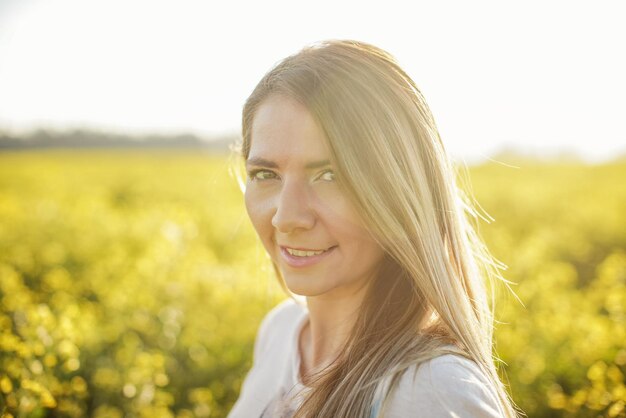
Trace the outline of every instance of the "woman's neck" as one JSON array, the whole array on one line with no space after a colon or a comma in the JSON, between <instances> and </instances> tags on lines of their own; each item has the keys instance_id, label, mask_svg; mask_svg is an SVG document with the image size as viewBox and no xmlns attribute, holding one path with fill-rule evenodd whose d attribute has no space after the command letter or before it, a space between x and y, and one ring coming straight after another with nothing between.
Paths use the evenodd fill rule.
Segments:
<instances>
[{"instance_id":1,"label":"woman's neck","mask_svg":"<svg viewBox=\"0 0 626 418\"><path fill-rule=\"evenodd\" d=\"M306 376L322 370L334 361L344 346L357 318L359 308L366 289L362 289L357 293L346 296L336 296L326 295L315 297L307 297L307 303L309 315L308 321L303 327L299 340L299 345L301 361L301 368L300 372L306 382Z\"/></svg>"}]
</instances>

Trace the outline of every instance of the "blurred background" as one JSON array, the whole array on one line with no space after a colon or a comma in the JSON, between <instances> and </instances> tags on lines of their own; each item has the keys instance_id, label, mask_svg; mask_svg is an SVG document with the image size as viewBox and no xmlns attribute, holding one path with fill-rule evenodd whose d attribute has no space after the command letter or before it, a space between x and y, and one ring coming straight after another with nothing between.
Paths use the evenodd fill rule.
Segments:
<instances>
[{"instance_id":1,"label":"blurred background","mask_svg":"<svg viewBox=\"0 0 626 418\"><path fill-rule=\"evenodd\" d=\"M509 267L504 272L520 302L504 288L497 291L496 353L503 360L500 371L514 399L530 417L625 417L626 413L626 80L624 5L621 1L577 2L426 1L258 2L154 1L0 0L0 417L225 417L236 399L243 378L250 367L254 337L263 315L284 298L246 215L241 192L233 173L241 163L228 147L239 139L242 104L265 72L284 57L315 41L334 38L362 40L393 53L425 95L451 157L470 174L462 184L493 219L479 222L481 234L495 257Z\"/></svg>"}]
</instances>

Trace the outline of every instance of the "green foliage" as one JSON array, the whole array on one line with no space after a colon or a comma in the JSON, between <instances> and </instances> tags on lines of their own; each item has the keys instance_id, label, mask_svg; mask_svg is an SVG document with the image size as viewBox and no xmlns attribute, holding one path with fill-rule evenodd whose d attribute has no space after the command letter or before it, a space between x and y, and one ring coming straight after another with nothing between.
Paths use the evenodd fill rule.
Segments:
<instances>
[{"instance_id":1,"label":"green foliage","mask_svg":"<svg viewBox=\"0 0 626 418\"><path fill-rule=\"evenodd\" d=\"M27 417L226 417L250 364L255 333L263 315L283 297L245 213L242 196L227 159L203 154L150 151L33 152L0 154L0 416ZM481 225L481 234L496 257L511 267L504 274L526 307L505 292L498 295L496 341L514 399L530 417L614 417L626 415L626 183L626 163L598 166L524 163L517 169L491 164L473 168L471 174L475 197L496 222Z\"/></svg>"},{"instance_id":2,"label":"green foliage","mask_svg":"<svg viewBox=\"0 0 626 418\"><path fill-rule=\"evenodd\" d=\"M524 304L524 308L513 298L502 293L496 304L496 318L502 322L496 329L496 342L498 354L507 365L506 370L514 398L530 417L626 417L626 238L626 163L591 166L564 163L541 164L524 161L517 169L496 164L485 165L471 170L475 197L496 222L481 228L482 235L494 256L509 266L503 276L519 284L512 287Z\"/></svg>"},{"instance_id":3,"label":"green foliage","mask_svg":"<svg viewBox=\"0 0 626 418\"><path fill-rule=\"evenodd\" d=\"M0 393L0 409L15 416L176 417L224 416L236 398L243 377L251 363L251 349L260 318L282 297L271 280L262 251L247 220L241 194L229 172L227 159L205 155L158 153L121 152L0 154Z\"/></svg>"}]
</instances>

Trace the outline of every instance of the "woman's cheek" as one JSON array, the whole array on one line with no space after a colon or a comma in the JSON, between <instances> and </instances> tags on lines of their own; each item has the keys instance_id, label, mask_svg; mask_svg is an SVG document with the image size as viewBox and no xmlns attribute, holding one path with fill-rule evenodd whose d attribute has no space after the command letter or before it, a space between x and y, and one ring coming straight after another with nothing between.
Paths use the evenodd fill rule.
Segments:
<instances>
[{"instance_id":1,"label":"woman's cheek","mask_svg":"<svg viewBox=\"0 0 626 418\"><path fill-rule=\"evenodd\" d=\"M320 191L320 198L326 205L330 206L337 215L343 218L351 219L356 213L356 211L353 207L351 203L343 192L339 189L335 187L336 188L327 188Z\"/></svg>"},{"instance_id":2,"label":"woman's cheek","mask_svg":"<svg viewBox=\"0 0 626 418\"><path fill-rule=\"evenodd\" d=\"M246 190L245 197L245 203L247 212L250 219L254 227L258 230L260 219L260 211L263 205L260 199L259 192L255 190L254 186L248 186Z\"/></svg>"},{"instance_id":3,"label":"woman's cheek","mask_svg":"<svg viewBox=\"0 0 626 418\"><path fill-rule=\"evenodd\" d=\"M330 208L334 212L343 212L342 208L345 197L335 184L321 184L315 187L313 191L313 195L315 200L315 204L320 207L326 208Z\"/></svg>"},{"instance_id":4,"label":"woman's cheek","mask_svg":"<svg viewBox=\"0 0 626 418\"><path fill-rule=\"evenodd\" d=\"M266 190L260 190L256 185L246 188L245 199L245 204L248 215L254 227L262 240L264 239L266 234L271 231L272 225L271 226L272 208L274 200L273 194Z\"/></svg>"}]
</instances>

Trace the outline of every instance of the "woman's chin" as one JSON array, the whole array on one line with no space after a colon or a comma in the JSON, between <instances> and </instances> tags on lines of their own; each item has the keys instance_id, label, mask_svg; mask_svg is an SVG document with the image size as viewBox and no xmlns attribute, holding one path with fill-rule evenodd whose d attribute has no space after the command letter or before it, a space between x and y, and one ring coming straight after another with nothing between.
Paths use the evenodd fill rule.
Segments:
<instances>
[{"instance_id":1,"label":"woman's chin","mask_svg":"<svg viewBox=\"0 0 626 418\"><path fill-rule=\"evenodd\" d=\"M311 286L301 286L287 284L287 287L291 293L301 296L305 297L309 297L316 296L322 293L323 293L311 288Z\"/></svg>"},{"instance_id":2,"label":"woman's chin","mask_svg":"<svg viewBox=\"0 0 626 418\"><path fill-rule=\"evenodd\" d=\"M287 287L291 293L305 297L311 297L320 295L326 292L327 290L319 286L319 282L317 285L309 280L295 279L285 278L285 283Z\"/></svg>"}]
</instances>

